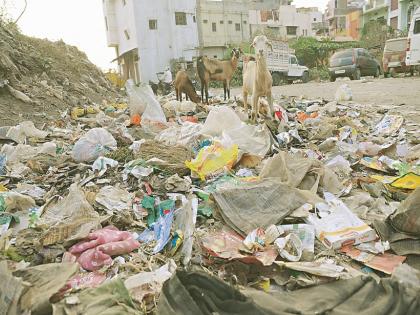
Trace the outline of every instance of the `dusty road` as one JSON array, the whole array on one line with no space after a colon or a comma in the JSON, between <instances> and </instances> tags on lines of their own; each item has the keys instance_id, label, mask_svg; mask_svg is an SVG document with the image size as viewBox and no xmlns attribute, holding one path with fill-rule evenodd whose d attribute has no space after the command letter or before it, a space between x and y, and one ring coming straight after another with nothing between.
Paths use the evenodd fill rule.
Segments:
<instances>
[{"instance_id":1,"label":"dusty road","mask_svg":"<svg viewBox=\"0 0 420 315\"><path fill-rule=\"evenodd\" d=\"M320 83L312 82L304 84L299 83L288 85L273 87L273 92L275 99L282 95L289 96L303 96L310 99L321 98L328 100L334 100L334 96L336 91L339 86L345 83L349 85L353 93L353 101L357 103L364 104L371 106L378 110L383 109L389 110L389 113L401 113L407 120L407 122L418 130L420 135L420 76L413 77L381 79L371 79L356 81L351 81L347 79L341 79L334 82L330 82ZM242 93L240 88L234 88L231 95L239 95ZM214 92L223 94L223 90L218 90Z\"/></svg>"}]
</instances>

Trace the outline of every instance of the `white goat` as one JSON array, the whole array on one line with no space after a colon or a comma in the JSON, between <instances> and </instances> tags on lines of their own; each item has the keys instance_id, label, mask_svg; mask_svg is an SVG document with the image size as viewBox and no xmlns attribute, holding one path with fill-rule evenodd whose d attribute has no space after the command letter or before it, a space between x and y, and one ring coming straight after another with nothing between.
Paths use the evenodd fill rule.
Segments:
<instances>
[{"instance_id":1,"label":"white goat","mask_svg":"<svg viewBox=\"0 0 420 315\"><path fill-rule=\"evenodd\" d=\"M247 113L248 107L247 100L248 94L252 94L252 110L251 119L255 122L256 119L259 112L259 98L263 96L267 97L270 109L270 118L274 113L271 88L272 88L272 77L266 66L266 60L264 56L267 45L272 49L272 45L264 35L260 35L255 37L251 46L255 48L256 56L255 61L250 61L244 65L243 72L243 98L245 110Z\"/></svg>"}]
</instances>

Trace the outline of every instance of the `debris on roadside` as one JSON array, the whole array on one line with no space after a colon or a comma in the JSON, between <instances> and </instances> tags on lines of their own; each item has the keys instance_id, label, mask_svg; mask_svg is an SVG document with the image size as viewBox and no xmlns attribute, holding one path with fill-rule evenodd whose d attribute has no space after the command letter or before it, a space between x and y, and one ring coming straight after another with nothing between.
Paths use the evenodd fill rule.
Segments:
<instances>
[{"instance_id":1,"label":"debris on roadside","mask_svg":"<svg viewBox=\"0 0 420 315\"><path fill-rule=\"evenodd\" d=\"M297 98L277 98L274 103L276 115L274 121L261 119L257 124L250 124L239 102L233 101L205 106L175 101L169 96L156 98L147 86L127 82L128 100L110 105L64 113L61 119L37 128L30 120L8 128L2 137L0 154L0 279L6 284L0 290L0 306L9 314L67 314L71 313L98 314L104 312L111 314L206 314L210 312L226 313L226 297L236 313L253 314L282 314L290 310L358 312L362 297L374 302L367 307L373 313L414 314L420 305L419 297L413 293L418 283L409 277L420 269L420 154L412 135L404 131L404 117L397 115L383 115L370 108L351 102L351 92L345 86L340 88L335 102ZM407 296L394 293L407 289ZM328 295L328 302L317 303ZM392 298L392 303L379 303Z\"/></svg>"}]
</instances>

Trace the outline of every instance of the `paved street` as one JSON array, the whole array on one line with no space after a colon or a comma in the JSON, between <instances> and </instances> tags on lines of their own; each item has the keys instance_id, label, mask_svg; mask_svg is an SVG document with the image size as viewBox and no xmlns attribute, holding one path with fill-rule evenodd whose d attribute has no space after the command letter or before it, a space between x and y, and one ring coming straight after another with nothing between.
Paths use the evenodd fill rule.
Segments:
<instances>
[{"instance_id":1,"label":"paved street","mask_svg":"<svg viewBox=\"0 0 420 315\"><path fill-rule=\"evenodd\" d=\"M382 108L389 109L390 113L401 113L406 118L408 123L420 126L420 76L395 78L382 78L378 79L368 78L358 81L351 81L347 79L340 79L335 82L324 82L320 83L312 82L304 84L300 83L273 87L273 93L275 97L280 95L293 96L304 96L311 99L323 97L328 100L333 100L336 91L339 86L345 83L349 85L353 93L353 101L358 103L376 106L378 110ZM234 88L232 95L237 95L242 93L240 88ZM223 94L222 89L219 93Z\"/></svg>"}]
</instances>

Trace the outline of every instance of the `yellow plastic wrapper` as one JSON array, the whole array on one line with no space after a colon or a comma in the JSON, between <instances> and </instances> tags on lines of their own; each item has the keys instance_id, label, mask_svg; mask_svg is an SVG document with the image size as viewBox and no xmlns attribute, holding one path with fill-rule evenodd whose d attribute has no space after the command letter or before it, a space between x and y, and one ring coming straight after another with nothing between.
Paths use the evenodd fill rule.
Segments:
<instances>
[{"instance_id":1,"label":"yellow plastic wrapper","mask_svg":"<svg viewBox=\"0 0 420 315\"><path fill-rule=\"evenodd\" d=\"M221 144L216 142L215 144L202 148L199 152L197 156L194 160L185 162L186 165L191 171L199 176L201 180L205 180L207 176L215 175L224 170L229 170L233 167L237 160L238 156L238 145L233 145L229 148L224 148Z\"/></svg>"},{"instance_id":2,"label":"yellow plastic wrapper","mask_svg":"<svg viewBox=\"0 0 420 315\"><path fill-rule=\"evenodd\" d=\"M126 103L114 103L110 105L113 107L117 110L126 110L128 108L128 104Z\"/></svg>"},{"instance_id":3,"label":"yellow plastic wrapper","mask_svg":"<svg viewBox=\"0 0 420 315\"><path fill-rule=\"evenodd\" d=\"M420 187L420 175L418 175L412 172L410 172L399 178L393 181L390 185L395 188L397 188L408 189L413 190L419 187Z\"/></svg>"},{"instance_id":4,"label":"yellow plastic wrapper","mask_svg":"<svg viewBox=\"0 0 420 315\"><path fill-rule=\"evenodd\" d=\"M88 114L94 114L98 113L98 110L91 106L83 108L81 107L76 107L72 108L71 113L71 118L75 120L76 119L80 117L82 117Z\"/></svg>"}]
</instances>

